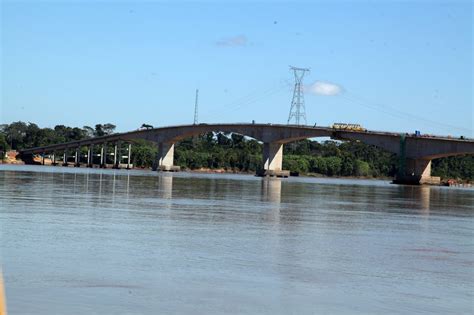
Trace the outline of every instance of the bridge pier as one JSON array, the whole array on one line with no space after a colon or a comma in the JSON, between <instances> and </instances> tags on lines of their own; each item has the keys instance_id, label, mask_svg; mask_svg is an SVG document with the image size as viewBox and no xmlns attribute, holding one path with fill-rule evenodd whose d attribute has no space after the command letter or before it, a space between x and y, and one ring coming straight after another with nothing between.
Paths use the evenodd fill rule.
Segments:
<instances>
[{"instance_id":1,"label":"bridge pier","mask_svg":"<svg viewBox=\"0 0 474 315\"><path fill-rule=\"evenodd\" d=\"M158 144L158 151L155 163L154 162L153 170L166 171L175 172L180 170L179 166L173 166L174 160L174 143L167 143L163 142Z\"/></svg>"},{"instance_id":2,"label":"bridge pier","mask_svg":"<svg viewBox=\"0 0 474 315\"><path fill-rule=\"evenodd\" d=\"M56 153L57 152L53 151L51 159L52 163L51 164L52 166L56 166L57 165L56 160Z\"/></svg>"},{"instance_id":3,"label":"bridge pier","mask_svg":"<svg viewBox=\"0 0 474 315\"><path fill-rule=\"evenodd\" d=\"M101 148L101 155L100 164L100 168L107 168L107 159L106 161L107 155L107 145L108 144L104 143Z\"/></svg>"},{"instance_id":4,"label":"bridge pier","mask_svg":"<svg viewBox=\"0 0 474 315\"><path fill-rule=\"evenodd\" d=\"M87 160L87 167L92 168L93 166L93 154L94 146L92 145L90 145L88 149Z\"/></svg>"},{"instance_id":5,"label":"bridge pier","mask_svg":"<svg viewBox=\"0 0 474 315\"><path fill-rule=\"evenodd\" d=\"M431 159L411 159L407 158L405 161L405 165L400 168L399 172L393 182L397 184L422 185L420 184L440 185L440 177L431 176Z\"/></svg>"},{"instance_id":6,"label":"bridge pier","mask_svg":"<svg viewBox=\"0 0 474 315\"><path fill-rule=\"evenodd\" d=\"M127 165L127 168L126 168L128 171L131 167L131 148L132 146L129 142L128 149Z\"/></svg>"},{"instance_id":7,"label":"bridge pier","mask_svg":"<svg viewBox=\"0 0 474 315\"><path fill-rule=\"evenodd\" d=\"M121 144L120 142L116 142L114 146L114 158L113 169L120 169L120 160L121 160L120 156L121 152L120 148Z\"/></svg>"},{"instance_id":8,"label":"bridge pier","mask_svg":"<svg viewBox=\"0 0 474 315\"><path fill-rule=\"evenodd\" d=\"M272 142L270 143L264 143L263 150L263 169L257 172L257 176L265 176L288 177L290 171L282 170L283 154L283 143L276 143Z\"/></svg>"},{"instance_id":9,"label":"bridge pier","mask_svg":"<svg viewBox=\"0 0 474 315\"><path fill-rule=\"evenodd\" d=\"M80 147L77 147L75 151L74 162L74 167L80 167Z\"/></svg>"},{"instance_id":10,"label":"bridge pier","mask_svg":"<svg viewBox=\"0 0 474 315\"><path fill-rule=\"evenodd\" d=\"M62 166L68 166L67 159L67 149L64 149L63 156L63 161Z\"/></svg>"}]
</instances>

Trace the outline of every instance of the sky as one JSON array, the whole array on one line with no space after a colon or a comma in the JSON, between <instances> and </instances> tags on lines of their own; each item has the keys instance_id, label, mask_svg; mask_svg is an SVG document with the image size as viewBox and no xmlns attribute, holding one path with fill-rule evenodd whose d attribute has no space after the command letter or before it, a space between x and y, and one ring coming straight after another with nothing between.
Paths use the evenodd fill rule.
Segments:
<instances>
[{"instance_id":1,"label":"sky","mask_svg":"<svg viewBox=\"0 0 474 315\"><path fill-rule=\"evenodd\" d=\"M294 87L294 77L289 66L310 68L303 80L307 124L327 126L335 122L358 123L371 130L410 132L417 130L428 134L473 136L473 5L471 1L259 1L220 2L141 1L19 1L1 0L0 124L16 121L33 122L42 127L53 127L59 124L79 127L101 123L114 123L119 131L135 130L145 122L156 127L193 123L195 90L199 89L199 123L243 122L272 123L287 123Z\"/></svg>"}]
</instances>

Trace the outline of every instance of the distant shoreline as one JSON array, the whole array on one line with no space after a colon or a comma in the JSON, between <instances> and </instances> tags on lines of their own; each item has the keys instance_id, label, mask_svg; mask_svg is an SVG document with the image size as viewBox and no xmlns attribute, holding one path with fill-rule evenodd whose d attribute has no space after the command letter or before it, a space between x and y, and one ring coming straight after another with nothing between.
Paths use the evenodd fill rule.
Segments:
<instances>
[{"instance_id":1,"label":"distant shoreline","mask_svg":"<svg viewBox=\"0 0 474 315\"><path fill-rule=\"evenodd\" d=\"M307 173L289 177L314 178L324 178L362 180L375 180L392 181L394 177L378 176L380 177L366 176L329 176L317 173ZM206 168L192 169L184 168L179 172L184 172L198 174L225 174L248 175L255 175L255 171L242 171L219 168L214 169ZM440 185L435 186L454 186L471 187L472 182L465 180L442 179ZM4 159L6 160L0 160L0 165L28 165L43 166L38 160L36 164L26 164L20 160ZM152 169L148 167L131 167L130 170L152 171ZM45 159L45 166L52 166L50 159ZM124 169L126 168L123 164L120 169ZM68 167L73 167L71 161ZM105 169L112 169L111 165ZM65 166L57 165L60 168ZM84 165L79 168L86 168ZM95 166L92 168L100 168Z\"/></svg>"}]
</instances>

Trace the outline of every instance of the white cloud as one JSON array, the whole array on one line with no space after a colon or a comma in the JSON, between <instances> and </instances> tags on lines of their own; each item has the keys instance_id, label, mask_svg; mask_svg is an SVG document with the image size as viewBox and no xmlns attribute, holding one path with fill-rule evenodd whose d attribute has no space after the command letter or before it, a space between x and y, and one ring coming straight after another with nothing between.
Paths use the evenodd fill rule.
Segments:
<instances>
[{"instance_id":1,"label":"white cloud","mask_svg":"<svg viewBox=\"0 0 474 315\"><path fill-rule=\"evenodd\" d=\"M238 35L236 36L223 38L217 41L216 44L218 46L237 47L238 46L246 46L248 42L247 37L244 35Z\"/></svg>"},{"instance_id":2,"label":"white cloud","mask_svg":"<svg viewBox=\"0 0 474 315\"><path fill-rule=\"evenodd\" d=\"M307 92L319 95L332 96L341 94L344 90L342 86L333 83L321 81L317 81L311 85L307 86L305 89Z\"/></svg>"}]
</instances>

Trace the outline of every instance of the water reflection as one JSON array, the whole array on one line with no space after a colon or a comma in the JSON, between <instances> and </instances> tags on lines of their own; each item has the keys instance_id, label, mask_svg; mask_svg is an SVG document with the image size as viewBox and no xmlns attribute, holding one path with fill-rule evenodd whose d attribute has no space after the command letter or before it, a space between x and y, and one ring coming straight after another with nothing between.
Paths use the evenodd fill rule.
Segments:
<instances>
[{"instance_id":1,"label":"water reflection","mask_svg":"<svg viewBox=\"0 0 474 315\"><path fill-rule=\"evenodd\" d=\"M126 189L126 198L128 204L130 193L130 174L131 173L127 172Z\"/></svg>"},{"instance_id":2,"label":"water reflection","mask_svg":"<svg viewBox=\"0 0 474 315\"><path fill-rule=\"evenodd\" d=\"M265 214L265 220L269 221L278 222L280 221L280 210L282 187L282 180L279 178L263 178L261 184L261 196L262 196L261 200L268 203L268 210Z\"/></svg>"},{"instance_id":3,"label":"water reflection","mask_svg":"<svg viewBox=\"0 0 474 315\"><path fill-rule=\"evenodd\" d=\"M280 204L281 202L281 194L282 184L281 179L277 178L264 178L261 183L262 189L262 200L265 201L271 202L276 204Z\"/></svg>"},{"instance_id":4,"label":"water reflection","mask_svg":"<svg viewBox=\"0 0 474 315\"><path fill-rule=\"evenodd\" d=\"M172 199L173 195L173 175L171 174L164 174L158 177L158 188L157 193L158 191L158 197L165 199Z\"/></svg>"},{"instance_id":5,"label":"water reflection","mask_svg":"<svg viewBox=\"0 0 474 315\"><path fill-rule=\"evenodd\" d=\"M0 212L1 252L13 313L49 314L54 313L85 313L92 308L100 314L131 313L152 314L164 306L178 313L224 313L250 305L242 314L262 311L254 303L265 306L265 314L302 313L352 313L354 302L361 306L361 312L388 313L403 309L409 312L425 309L431 313L471 313L472 287L472 248L466 245L472 241L472 207L474 196L472 191L435 187L415 187L388 185L375 181L364 186L358 181L321 181L317 179L262 179L246 176L175 174L57 168L53 172L0 171ZM46 304L38 313L36 301L50 300L54 296L54 305ZM133 288L133 293L123 292L127 288Z\"/></svg>"},{"instance_id":6,"label":"water reflection","mask_svg":"<svg viewBox=\"0 0 474 315\"><path fill-rule=\"evenodd\" d=\"M103 174L101 172L99 175L99 199L101 199L102 195L102 178Z\"/></svg>"},{"instance_id":7,"label":"water reflection","mask_svg":"<svg viewBox=\"0 0 474 315\"><path fill-rule=\"evenodd\" d=\"M420 186L420 199L419 197L420 202L420 206L421 214L425 215L429 215L430 213L430 203L431 187L422 186L421 188Z\"/></svg>"},{"instance_id":8,"label":"water reflection","mask_svg":"<svg viewBox=\"0 0 474 315\"><path fill-rule=\"evenodd\" d=\"M402 193L402 198L399 202L403 203L403 208L409 208L414 210L416 209L419 214L424 215L429 215L431 206L431 194L433 187L427 186L401 186L400 189Z\"/></svg>"}]
</instances>

